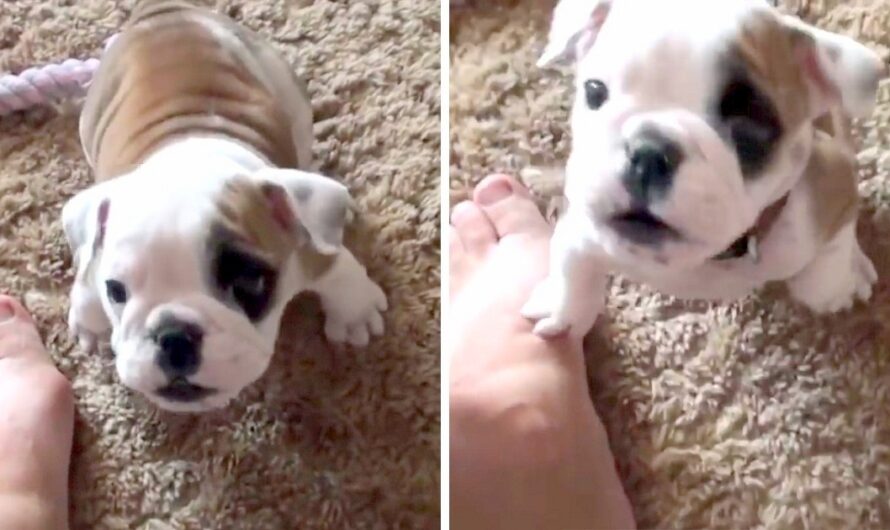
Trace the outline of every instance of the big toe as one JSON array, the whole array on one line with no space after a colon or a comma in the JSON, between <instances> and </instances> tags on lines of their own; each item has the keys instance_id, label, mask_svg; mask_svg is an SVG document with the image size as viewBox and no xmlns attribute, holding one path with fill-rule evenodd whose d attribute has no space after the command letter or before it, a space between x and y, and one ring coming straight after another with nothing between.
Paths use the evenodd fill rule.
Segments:
<instances>
[{"instance_id":1,"label":"big toe","mask_svg":"<svg viewBox=\"0 0 890 530\"><path fill-rule=\"evenodd\" d=\"M38 356L43 360L49 360L43 345L33 320L25 308L16 300L8 296L0 295L0 360L7 358L25 358L31 356Z\"/></svg>"},{"instance_id":2,"label":"big toe","mask_svg":"<svg viewBox=\"0 0 890 530\"><path fill-rule=\"evenodd\" d=\"M545 237L551 230L549 225L533 201L527 189L511 177L504 175L493 175L484 179L475 189L473 199L475 203L479 205L491 222L499 238L520 234Z\"/></svg>"}]
</instances>

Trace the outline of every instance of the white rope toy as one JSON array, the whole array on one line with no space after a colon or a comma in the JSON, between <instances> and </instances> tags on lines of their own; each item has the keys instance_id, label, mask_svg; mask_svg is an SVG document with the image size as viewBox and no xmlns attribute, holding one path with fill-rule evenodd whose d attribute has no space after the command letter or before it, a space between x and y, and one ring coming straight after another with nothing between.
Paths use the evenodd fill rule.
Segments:
<instances>
[{"instance_id":1,"label":"white rope toy","mask_svg":"<svg viewBox=\"0 0 890 530\"><path fill-rule=\"evenodd\" d=\"M67 99L84 96L89 85L100 63L99 59L91 58L86 60L68 59L61 63L29 68L17 75L7 74L0 77L0 116L33 107L47 105ZM104 49L106 53L118 35L114 35L106 41Z\"/></svg>"}]
</instances>

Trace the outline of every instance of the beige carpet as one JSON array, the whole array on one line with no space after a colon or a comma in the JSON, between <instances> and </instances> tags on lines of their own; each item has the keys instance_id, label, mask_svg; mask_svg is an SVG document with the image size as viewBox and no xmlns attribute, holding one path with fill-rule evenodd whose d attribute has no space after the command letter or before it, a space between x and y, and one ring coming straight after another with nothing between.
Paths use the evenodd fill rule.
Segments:
<instances>
[{"instance_id":1,"label":"beige carpet","mask_svg":"<svg viewBox=\"0 0 890 530\"><path fill-rule=\"evenodd\" d=\"M861 194L867 199L861 225L866 250L883 274L872 304L832 318L816 319L794 306L780 289L727 306L682 303L623 281L614 282L607 314L591 342L589 361L595 403L608 426L619 468L642 528L736 529L890 529L890 286L890 83L883 84L877 118L863 125ZM475 3L479 6L452 20L451 124L452 188L455 198L486 173L495 170L521 171L533 165L551 165L567 157L570 76L536 70L533 64L542 47L551 7L543 0L508 1ZM785 5L821 25L857 36L887 55L890 38L890 0L816 0Z\"/></svg>"},{"instance_id":2,"label":"beige carpet","mask_svg":"<svg viewBox=\"0 0 890 530\"><path fill-rule=\"evenodd\" d=\"M71 509L75 529L146 529L439 528L439 2L432 0L364 0L354 1L218 0L217 7L267 36L307 76L316 114L316 153L324 171L344 177L366 212L375 236L362 253L373 277L381 281L393 308L387 315L388 335L367 349L334 349L321 338L320 319L314 301L297 304L286 315L279 350L268 373L227 410L198 417L162 414L117 383L110 354L87 355L72 346L64 329L71 263L58 220L63 201L92 182L79 148L74 115L34 112L0 120L0 289L26 299L61 369L73 380L78 401ZM0 3L0 72L18 71L30 65L99 53L103 39L117 31L133 2L110 0L5 0Z\"/></svg>"}]
</instances>

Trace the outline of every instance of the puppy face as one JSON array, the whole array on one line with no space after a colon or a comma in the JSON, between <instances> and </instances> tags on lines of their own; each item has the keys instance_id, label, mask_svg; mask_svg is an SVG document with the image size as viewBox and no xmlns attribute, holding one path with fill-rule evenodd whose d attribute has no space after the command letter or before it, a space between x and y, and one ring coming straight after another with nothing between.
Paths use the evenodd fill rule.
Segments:
<instances>
[{"instance_id":1,"label":"puppy face","mask_svg":"<svg viewBox=\"0 0 890 530\"><path fill-rule=\"evenodd\" d=\"M120 380L163 408L175 411L199 411L222 406L265 372L271 358L281 316L288 301L322 272L340 245L349 198L344 187L327 178L297 171L266 170L251 174L206 162L192 165L187 177L163 164L147 164L130 174L88 189L67 204L63 216L78 266L76 283L97 299L112 328L111 343Z\"/></svg>"},{"instance_id":2,"label":"puppy face","mask_svg":"<svg viewBox=\"0 0 890 530\"><path fill-rule=\"evenodd\" d=\"M836 106L857 117L871 112L883 66L875 54L853 41L812 28L782 15L761 0L676 0L619 0L609 1L563 0L557 7L542 65L565 55L577 60L576 95L572 113L573 148L567 165L566 194L571 206L591 219L599 244L616 259L673 268L694 267L722 252L753 225L762 210L788 192L806 166L812 146L812 121Z\"/></svg>"}]
</instances>

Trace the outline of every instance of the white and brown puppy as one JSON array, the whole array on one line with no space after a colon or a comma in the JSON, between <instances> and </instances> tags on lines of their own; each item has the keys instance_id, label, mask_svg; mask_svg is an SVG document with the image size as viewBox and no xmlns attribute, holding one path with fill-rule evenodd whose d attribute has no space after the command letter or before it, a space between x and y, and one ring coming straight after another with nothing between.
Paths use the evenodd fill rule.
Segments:
<instances>
[{"instance_id":1,"label":"white and brown puppy","mask_svg":"<svg viewBox=\"0 0 890 530\"><path fill-rule=\"evenodd\" d=\"M877 273L856 239L857 181L855 158L844 131L848 117L866 117L873 108L884 65L875 53L850 39L811 27L759 0L562 0L556 8L548 41L540 65L565 57L576 62L575 99L571 116L572 148L566 169L565 196L568 204L553 236L549 277L535 289L522 314L535 321L537 334L587 333L603 306L607 273L616 271L677 297L716 300L738 298L770 281L786 280L792 296L816 312L831 312L850 307L855 299L869 299ZM833 128L820 124L830 115L836 116Z\"/></svg>"},{"instance_id":2,"label":"white and brown puppy","mask_svg":"<svg viewBox=\"0 0 890 530\"><path fill-rule=\"evenodd\" d=\"M354 213L347 188L333 180L304 170L311 166L312 116L306 91L282 57L256 35L223 16L176 1L142 2L130 22L107 52L88 93L79 128L85 153L98 183L73 197L63 209L63 224L78 268L71 295L70 326L87 348L109 332L121 382L142 393L163 408L176 411L199 411L222 406L263 374L269 364L284 307L297 293L308 290L319 293L325 314L328 339L362 345L382 330L386 296L342 243L344 228Z\"/></svg>"}]
</instances>

